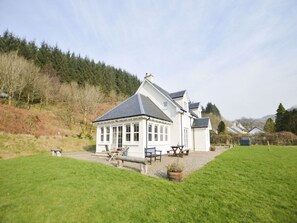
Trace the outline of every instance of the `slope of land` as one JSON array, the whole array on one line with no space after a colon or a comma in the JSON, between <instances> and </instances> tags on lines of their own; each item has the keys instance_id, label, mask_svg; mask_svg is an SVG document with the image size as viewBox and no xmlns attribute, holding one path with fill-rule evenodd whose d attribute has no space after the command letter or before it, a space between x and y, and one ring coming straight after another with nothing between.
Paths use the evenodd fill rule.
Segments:
<instances>
[{"instance_id":1,"label":"slope of land","mask_svg":"<svg viewBox=\"0 0 297 223\"><path fill-rule=\"evenodd\" d=\"M30 109L19 108L12 106L0 104L0 159L5 159L20 156L25 156L38 153L49 152L50 148L60 147L65 151L81 151L94 149L95 128L92 129L91 134L91 138L83 138L79 137L81 130L80 122L81 120L81 116L78 112L74 118L73 124L70 130L63 117L68 114L60 107L56 106L52 106L40 109L39 105ZM88 120L90 121L103 114L116 105L117 102L110 101L108 102L100 103L95 114L89 115Z\"/></svg>"}]
</instances>

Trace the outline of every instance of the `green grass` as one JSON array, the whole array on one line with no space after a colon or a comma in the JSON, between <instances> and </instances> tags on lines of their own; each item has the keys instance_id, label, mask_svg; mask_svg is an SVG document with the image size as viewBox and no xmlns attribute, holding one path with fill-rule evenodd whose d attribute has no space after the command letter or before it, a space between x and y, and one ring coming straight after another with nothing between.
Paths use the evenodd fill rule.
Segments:
<instances>
[{"instance_id":1,"label":"green grass","mask_svg":"<svg viewBox=\"0 0 297 223\"><path fill-rule=\"evenodd\" d=\"M174 183L161 179L157 179L134 172L107 166L64 158L60 158L43 155L24 157L0 161L0 222L296 222L297 216L297 147L273 147L269 150L265 147L244 147L230 150L221 155L200 170L195 172L179 184Z\"/></svg>"}]
</instances>

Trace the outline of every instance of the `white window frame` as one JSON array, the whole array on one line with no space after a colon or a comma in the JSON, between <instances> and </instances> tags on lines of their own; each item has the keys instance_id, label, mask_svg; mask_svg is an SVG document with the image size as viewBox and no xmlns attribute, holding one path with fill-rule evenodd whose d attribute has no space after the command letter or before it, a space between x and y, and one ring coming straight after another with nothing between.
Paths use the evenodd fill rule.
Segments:
<instances>
[{"instance_id":1,"label":"white window frame","mask_svg":"<svg viewBox=\"0 0 297 223\"><path fill-rule=\"evenodd\" d=\"M154 125L154 141L157 142L158 142L159 136L159 130L158 132L159 126L158 125Z\"/></svg>"},{"instance_id":2,"label":"white window frame","mask_svg":"<svg viewBox=\"0 0 297 223\"><path fill-rule=\"evenodd\" d=\"M160 141L163 142L164 138L164 126L162 125L160 125Z\"/></svg>"},{"instance_id":3,"label":"white window frame","mask_svg":"<svg viewBox=\"0 0 297 223\"><path fill-rule=\"evenodd\" d=\"M105 130L104 132L104 127L100 127L100 141L103 142L104 142L104 134Z\"/></svg>"},{"instance_id":4,"label":"white window frame","mask_svg":"<svg viewBox=\"0 0 297 223\"><path fill-rule=\"evenodd\" d=\"M106 141L109 142L110 142L110 128L108 125L106 128Z\"/></svg>"},{"instance_id":5,"label":"white window frame","mask_svg":"<svg viewBox=\"0 0 297 223\"><path fill-rule=\"evenodd\" d=\"M165 141L168 142L168 126L165 126L165 132L164 130L165 134Z\"/></svg>"},{"instance_id":6,"label":"white window frame","mask_svg":"<svg viewBox=\"0 0 297 223\"><path fill-rule=\"evenodd\" d=\"M140 127L139 123L134 123L133 126L133 141L135 142L139 142L139 131ZM138 126L138 130L136 131L135 125L136 126Z\"/></svg>"},{"instance_id":7,"label":"white window frame","mask_svg":"<svg viewBox=\"0 0 297 223\"><path fill-rule=\"evenodd\" d=\"M127 142L131 142L131 133L132 127L131 129L131 124L126 124L125 127L126 134L125 135L125 141ZM129 129L129 131L127 131L127 126ZM126 138L129 136L129 139Z\"/></svg>"},{"instance_id":8,"label":"white window frame","mask_svg":"<svg viewBox=\"0 0 297 223\"><path fill-rule=\"evenodd\" d=\"M153 125L152 124L148 124L148 140L149 142L153 141Z\"/></svg>"}]
</instances>

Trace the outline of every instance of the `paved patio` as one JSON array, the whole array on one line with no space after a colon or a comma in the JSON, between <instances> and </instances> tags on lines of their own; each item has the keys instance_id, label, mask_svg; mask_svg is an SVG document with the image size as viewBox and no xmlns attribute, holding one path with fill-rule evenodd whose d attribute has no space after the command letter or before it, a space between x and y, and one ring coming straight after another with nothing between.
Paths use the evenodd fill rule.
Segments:
<instances>
[{"instance_id":1,"label":"paved patio","mask_svg":"<svg viewBox=\"0 0 297 223\"><path fill-rule=\"evenodd\" d=\"M182 158L168 156L166 155L162 155L162 162L158 161L152 162L152 165L148 165L148 175L160 178L167 178L167 171L166 166L171 163L177 160L184 165L184 176L190 175L193 171L197 170L202 167L217 156L228 149L228 148L220 147L215 150L217 151L203 152L191 152L190 150L189 156L185 156ZM116 167L117 163L117 160L108 161L107 155L96 155L92 152L89 152L81 152L63 153L62 156L76 159L88 161L93 162L98 162L103 164L112 166ZM140 164L128 162L125 162L123 168L138 172L140 172Z\"/></svg>"}]
</instances>

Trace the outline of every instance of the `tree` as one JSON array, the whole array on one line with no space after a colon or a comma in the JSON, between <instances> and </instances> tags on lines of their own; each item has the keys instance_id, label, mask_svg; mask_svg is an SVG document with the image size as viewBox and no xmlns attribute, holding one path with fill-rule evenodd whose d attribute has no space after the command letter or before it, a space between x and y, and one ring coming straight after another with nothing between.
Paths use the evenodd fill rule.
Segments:
<instances>
[{"instance_id":1,"label":"tree","mask_svg":"<svg viewBox=\"0 0 297 223\"><path fill-rule=\"evenodd\" d=\"M216 105L209 102L206 107L204 111L204 113L208 114L211 113L221 118L221 115L219 110L216 106Z\"/></svg>"},{"instance_id":2,"label":"tree","mask_svg":"<svg viewBox=\"0 0 297 223\"><path fill-rule=\"evenodd\" d=\"M282 103L280 103L277 110L275 124L275 131L277 132L284 131L285 129L283 121L284 113L285 115L286 110L283 106Z\"/></svg>"},{"instance_id":3,"label":"tree","mask_svg":"<svg viewBox=\"0 0 297 223\"><path fill-rule=\"evenodd\" d=\"M24 58L17 55L17 52L13 52L7 53L0 55L0 90L8 94L8 104L11 105L13 100L17 95L17 100L20 100L25 93L28 97L28 101L34 98L34 94L36 89L36 81L39 74L39 68L34 65L33 62L28 61Z\"/></svg>"},{"instance_id":4,"label":"tree","mask_svg":"<svg viewBox=\"0 0 297 223\"><path fill-rule=\"evenodd\" d=\"M270 133L275 131L275 122L270 118L268 118L264 126L264 130L267 132L271 132Z\"/></svg>"},{"instance_id":5,"label":"tree","mask_svg":"<svg viewBox=\"0 0 297 223\"><path fill-rule=\"evenodd\" d=\"M291 109L293 110L289 110L285 111L285 112L282 118L282 126L284 131L289 131L295 134L297 134L297 109Z\"/></svg>"},{"instance_id":6,"label":"tree","mask_svg":"<svg viewBox=\"0 0 297 223\"><path fill-rule=\"evenodd\" d=\"M218 126L218 133L221 134L225 133L226 129L225 123L222 121L221 121Z\"/></svg>"}]
</instances>

